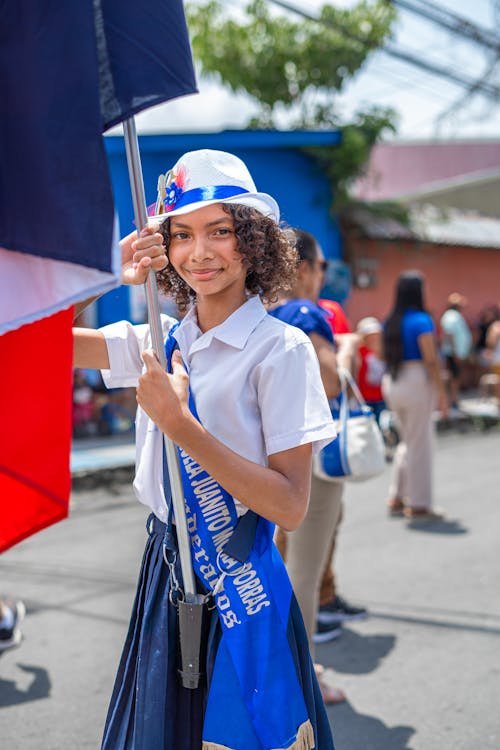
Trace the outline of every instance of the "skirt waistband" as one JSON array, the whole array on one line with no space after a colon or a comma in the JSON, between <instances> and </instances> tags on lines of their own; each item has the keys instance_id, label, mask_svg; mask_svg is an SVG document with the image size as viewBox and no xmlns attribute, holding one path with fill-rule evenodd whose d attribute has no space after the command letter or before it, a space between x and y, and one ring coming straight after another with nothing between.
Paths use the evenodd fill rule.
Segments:
<instances>
[{"instance_id":1,"label":"skirt waistband","mask_svg":"<svg viewBox=\"0 0 500 750\"><path fill-rule=\"evenodd\" d=\"M148 517L146 524L146 529L149 535L158 534L164 536L166 529L166 524L157 518L153 512Z\"/></svg>"}]
</instances>

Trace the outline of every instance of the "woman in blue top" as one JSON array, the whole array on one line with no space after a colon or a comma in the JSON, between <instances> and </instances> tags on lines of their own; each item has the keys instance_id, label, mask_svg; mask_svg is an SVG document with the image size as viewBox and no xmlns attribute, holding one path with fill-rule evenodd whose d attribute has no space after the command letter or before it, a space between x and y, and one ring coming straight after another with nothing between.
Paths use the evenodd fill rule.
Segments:
<instances>
[{"instance_id":1,"label":"woman in blue top","mask_svg":"<svg viewBox=\"0 0 500 750\"><path fill-rule=\"evenodd\" d=\"M447 401L444 386L442 381L433 320L424 307L423 294L423 277L418 271L407 271L400 274L396 288L394 306L384 325L384 354L387 365L387 372L383 381L384 396L389 406L396 414L400 427L402 440L397 449L394 459L393 472L388 501L389 512L393 515L403 515L409 518L436 518L440 516L433 508L432 472L433 426L432 414L437 404L443 414L447 414Z\"/></svg>"}]
</instances>

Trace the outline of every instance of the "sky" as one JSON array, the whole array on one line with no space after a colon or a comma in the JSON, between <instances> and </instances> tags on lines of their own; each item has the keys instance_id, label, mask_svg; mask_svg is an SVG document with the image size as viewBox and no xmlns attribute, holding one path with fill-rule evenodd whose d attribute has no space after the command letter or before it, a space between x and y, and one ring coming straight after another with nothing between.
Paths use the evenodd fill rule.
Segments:
<instances>
[{"instance_id":1,"label":"sky","mask_svg":"<svg viewBox=\"0 0 500 750\"><path fill-rule=\"evenodd\" d=\"M398 128L395 138L402 140L500 138L500 101L494 102L477 95L468 95L456 111L445 116L446 111L464 96L465 90L458 85L399 61L381 51L373 54L362 69L337 99L337 107L347 121L356 110L374 104L393 107L398 112ZM200 93L158 106L138 115L136 119L138 133L207 132L243 128L254 110L252 103L244 96L235 96L215 82L198 78ZM406 11L400 11L392 44L436 64L453 70L470 78L479 78L493 61L492 53ZM493 0L433 0L433 3L460 15L478 25L491 30L500 26L500 3ZM325 4L324 0L287 0L291 4L311 14ZM331 5L348 8L354 4L353 0L329 0ZM489 80L500 87L500 61L498 69ZM229 0L233 7L245 0ZM494 5L499 9L495 18Z\"/></svg>"}]
</instances>

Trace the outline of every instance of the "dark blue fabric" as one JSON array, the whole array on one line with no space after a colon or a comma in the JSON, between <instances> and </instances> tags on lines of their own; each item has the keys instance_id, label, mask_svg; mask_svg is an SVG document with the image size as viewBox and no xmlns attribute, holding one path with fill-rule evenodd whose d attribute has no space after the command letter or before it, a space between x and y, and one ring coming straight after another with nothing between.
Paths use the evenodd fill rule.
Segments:
<instances>
[{"instance_id":1,"label":"dark blue fabric","mask_svg":"<svg viewBox=\"0 0 500 750\"><path fill-rule=\"evenodd\" d=\"M200 750L206 700L221 633L217 613L213 610L207 628L207 654L206 663L207 683L194 690L182 688L177 672L178 632L176 610L168 601L169 571L163 559L162 545L166 526L151 515L149 522L150 535L147 541L129 628L112 696L105 727L102 750ZM331 731L309 652L306 632L296 598L292 595L287 631L287 636L316 740L316 750L334 750ZM181 582L182 574L178 564L176 574ZM230 710L229 706L223 705L220 712Z\"/></svg>"},{"instance_id":2,"label":"dark blue fabric","mask_svg":"<svg viewBox=\"0 0 500 750\"><path fill-rule=\"evenodd\" d=\"M292 299L280 306L269 311L269 314L289 324L299 328L308 335L314 332L324 337L334 345L334 338L324 310L309 299Z\"/></svg>"},{"instance_id":3,"label":"dark blue fabric","mask_svg":"<svg viewBox=\"0 0 500 750\"><path fill-rule=\"evenodd\" d=\"M332 733L321 692L311 658L307 635L298 603L294 594L291 601L287 632L289 644L299 677L308 713L313 725L315 740L315 750L335 750L333 740Z\"/></svg>"},{"instance_id":4,"label":"dark blue fabric","mask_svg":"<svg viewBox=\"0 0 500 750\"><path fill-rule=\"evenodd\" d=\"M245 514L239 518L233 533L223 548L226 555L243 563L247 560L252 546L254 542L259 517L253 510L248 510Z\"/></svg>"},{"instance_id":5,"label":"dark blue fabric","mask_svg":"<svg viewBox=\"0 0 500 750\"><path fill-rule=\"evenodd\" d=\"M113 198L101 130L149 106L196 90L191 55L181 0L107 0L95 8L92 0L58 3L46 0L11 0L2 4L0 31L0 60L2 100L0 111L0 246L38 256L77 263L104 271L111 271L111 245L114 217Z\"/></svg>"},{"instance_id":6,"label":"dark blue fabric","mask_svg":"<svg viewBox=\"0 0 500 750\"><path fill-rule=\"evenodd\" d=\"M189 38L182 0L101 0L106 56L99 52L102 125L103 131L145 109L171 99L197 91ZM96 10L96 28L99 28L99 14ZM109 74L106 74L106 60L108 64ZM112 93L109 87L110 78L112 82Z\"/></svg>"},{"instance_id":7,"label":"dark blue fabric","mask_svg":"<svg viewBox=\"0 0 500 750\"><path fill-rule=\"evenodd\" d=\"M150 535L147 541L129 628L106 721L102 746L103 750L200 750L207 691L206 683L194 690L183 688L178 675L178 628L176 608L169 601L169 570L163 559L163 542L166 526L155 518L150 516ZM208 679L211 673L220 636L220 628L215 610L213 609L206 635L208 641L206 667ZM178 579L183 581L179 563L175 571Z\"/></svg>"},{"instance_id":8,"label":"dark blue fabric","mask_svg":"<svg viewBox=\"0 0 500 750\"><path fill-rule=\"evenodd\" d=\"M401 323L401 333L403 345L403 361L414 360L422 360L422 355L418 343L418 338L421 334L434 332L435 328L431 316L426 312L414 310L409 310L404 313Z\"/></svg>"}]
</instances>

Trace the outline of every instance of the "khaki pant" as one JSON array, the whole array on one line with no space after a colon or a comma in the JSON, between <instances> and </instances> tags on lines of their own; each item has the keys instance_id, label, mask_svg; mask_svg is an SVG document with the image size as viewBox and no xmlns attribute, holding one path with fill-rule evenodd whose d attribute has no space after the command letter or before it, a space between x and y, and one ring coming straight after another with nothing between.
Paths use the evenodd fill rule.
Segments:
<instances>
[{"instance_id":1,"label":"khaki pant","mask_svg":"<svg viewBox=\"0 0 500 750\"><path fill-rule=\"evenodd\" d=\"M336 597L336 577L333 562L335 551L338 532L343 518L344 508L343 503L341 503L341 509L339 517L335 527L333 538L331 542L329 551L323 572L320 585L319 604L320 608L329 603Z\"/></svg>"},{"instance_id":2,"label":"khaki pant","mask_svg":"<svg viewBox=\"0 0 500 750\"><path fill-rule=\"evenodd\" d=\"M401 435L401 441L396 450L393 463L393 472L389 492L389 499L401 499L411 508L431 508L433 501L432 475L434 426L432 416L436 403L436 390L422 362L412 361L402 364L397 379L393 380L390 375L384 375L382 388L386 402L396 416Z\"/></svg>"},{"instance_id":3,"label":"khaki pant","mask_svg":"<svg viewBox=\"0 0 500 750\"><path fill-rule=\"evenodd\" d=\"M276 542L284 560L301 610L308 636L311 654L315 653L312 638L316 628L316 620L319 606L320 586L325 568L329 564L335 532L341 517L343 489L343 483L326 482L313 476L311 484L311 493L309 506L305 519L299 528L292 532L286 532L281 529L277 529Z\"/></svg>"}]
</instances>

